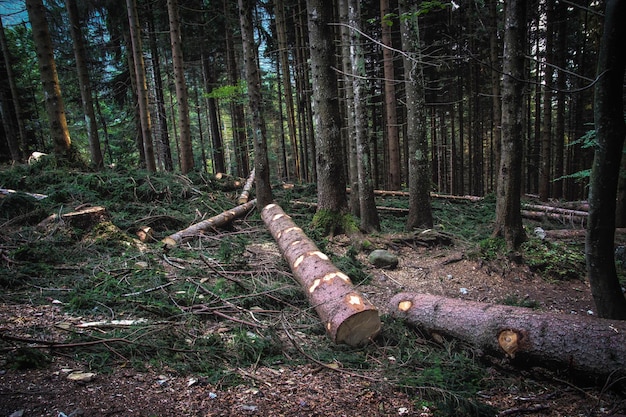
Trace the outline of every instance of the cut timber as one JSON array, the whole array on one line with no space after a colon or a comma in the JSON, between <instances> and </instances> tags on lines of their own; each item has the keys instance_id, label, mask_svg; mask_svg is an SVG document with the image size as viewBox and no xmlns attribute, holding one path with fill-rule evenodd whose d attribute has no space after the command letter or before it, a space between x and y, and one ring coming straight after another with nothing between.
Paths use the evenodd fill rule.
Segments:
<instances>
[{"instance_id":1,"label":"cut timber","mask_svg":"<svg viewBox=\"0 0 626 417\"><path fill-rule=\"evenodd\" d=\"M38 200L41 200L47 198L47 195L42 194L25 192L21 192L14 190L10 189L0 188L0 198L1 198L5 196L15 195L20 193Z\"/></svg>"},{"instance_id":2,"label":"cut timber","mask_svg":"<svg viewBox=\"0 0 626 417\"><path fill-rule=\"evenodd\" d=\"M166 249L171 249L181 242L194 236L197 236L208 230L219 227L222 227L228 224L233 220L243 216L249 212L256 205L256 199L253 200L205 220L190 226L163 239L162 242Z\"/></svg>"},{"instance_id":3,"label":"cut timber","mask_svg":"<svg viewBox=\"0 0 626 417\"><path fill-rule=\"evenodd\" d=\"M53 214L40 222L37 226L37 229L44 230L54 224L61 222L68 226L84 230L88 230L100 223L111 219L110 218L109 214L105 208L100 206L96 206L92 207L88 207L72 212L59 215L57 214Z\"/></svg>"},{"instance_id":4,"label":"cut timber","mask_svg":"<svg viewBox=\"0 0 626 417\"><path fill-rule=\"evenodd\" d=\"M348 276L339 270L316 246L277 204L269 204L261 211L261 217L279 246L281 252L289 264L293 273L305 290L310 303L314 306L330 337L336 343L343 343L353 346L365 344L380 331L381 323L377 309L359 293L355 290Z\"/></svg>"},{"instance_id":5,"label":"cut timber","mask_svg":"<svg viewBox=\"0 0 626 417\"><path fill-rule=\"evenodd\" d=\"M547 238L556 239L561 239L580 238L584 239L586 235L586 229L560 229L556 230L546 230L545 232ZM615 228L615 235L626 235L626 228Z\"/></svg>"},{"instance_id":6,"label":"cut timber","mask_svg":"<svg viewBox=\"0 0 626 417\"><path fill-rule=\"evenodd\" d=\"M223 173L218 173L214 176L217 182L216 184L219 189L223 191L229 191L236 190L240 188L243 182L241 178L231 176L227 174Z\"/></svg>"},{"instance_id":7,"label":"cut timber","mask_svg":"<svg viewBox=\"0 0 626 417\"><path fill-rule=\"evenodd\" d=\"M238 204L242 204L247 203L249 199L250 191L254 182L255 176L255 169L252 169L249 176L244 185L242 192L239 197L238 200Z\"/></svg>"},{"instance_id":8,"label":"cut timber","mask_svg":"<svg viewBox=\"0 0 626 417\"><path fill-rule=\"evenodd\" d=\"M538 220L540 221L546 218L553 219L563 222L566 222L574 224L579 224L582 226L584 226L586 222L586 217L569 214L558 213L537 211L521 210L521 215L525 218L533 220Z\"/></svg>"},{"instance_id":9,"label":"cut timber","mask_svg":"<svg viewBox=\"0 0 626 417\"><path fill-rule=\"evenodd\" d=\"M483 197L467 195L459 196L461 195L452 195L444 194L430 193L431 197L433 198L449 200L479 201L483 200ZM408 197L409 193L405 191L376 190L374 190L374 196L400 197ZM350 194L351 189L347 187L346 192Z\"/></svg>"},{"instance_id":10,"label":"cut timber","mask_svg":"<svg viewBox=\"0 0 626 417\"><path fill-rule=\"evenodd\" d=\"M523 204L522 207L529 210L534 211L550 213L557 213L572 217L588 217L588 212L586 211L569 209L565 208L551 206L530 204Z\"/></svg>"},{"instance_id":11,"label":"cut timber","mask_svg":"<svg viewBox=\"0 0 626 417\"><path fill-rule=\"evenodd\" d=\"M522 363L531 363L550 366L588 376L606 376L614 371L618 377L626 374L626 322L602 319L586 316L534 311L526 308L490 304L415 293L400 293L391 299L390 306L394 317L404 318L411 324L430 332L447 335L468 342L481 350L508 356Z\"/></svg>"}]
</instances>

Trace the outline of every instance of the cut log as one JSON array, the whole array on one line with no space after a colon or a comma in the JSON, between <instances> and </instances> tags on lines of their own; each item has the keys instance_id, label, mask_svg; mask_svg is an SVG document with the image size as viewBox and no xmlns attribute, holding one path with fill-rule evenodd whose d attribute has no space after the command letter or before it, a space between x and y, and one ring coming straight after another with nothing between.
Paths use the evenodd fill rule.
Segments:
<instances>
[{"instance_id":1,"label":"cut log","mask_svg":"<svg viewBox=\"0 0 626 417\"><path fill-rule=\"evenodd\" d=\"M398 215L403 214L408 214L409 210L408 209L392 207L378 206L375 208L379 211L383 211L398 214ZM317 203L295 200L290 203L295 206L297 205L302 206L313 208L317 208Z\"/></svg>"},{"instance_id":2,"label":"cut log","mask_svg":"<svg viewBox=\"0 0 626 417\"><path fill-rule=\"evenodd\" d=\"M556 230L546 230L545 232L547 238L556 239L571 239L575 238L584 239L586 235L586 229L560 229ZM626 235L626 228L615 228L615 235Z\"/></svg>"},{"instance_id":3,"label":"cut log","mask_svg":"<svg viewBox=\"0 0 626 417\"><path fill-rule=\"evenodd\" d=\"M47 195L42 194L25 192L21 192L14 190L10 189L0 188L0 198L4 197L5 196L14 195L20 193L33 198L37 200L41 200L47 198Z\"/></svg>"},{"instance_id":4,"label":"cut log","mask_svg":"<svg viewBox=\"0 0 626 417\"><path fill-rule=\"evenodd\" d=\"M89 230L99 223L110 220L109 214L105 208L100 206L95 206L91 207L87 207L73 212L57 215L59 214L52 214L40 222L36 227L40 230L44 230L57 223L62 222L67 226L83 230Z\"/></svg>"},{"instance_id":5,"label":"cut log","mask_svg":"<svg viewBox=\"0 0 626 417\"><path fill-rule=\"evenodd\" d=\"M215 176L216 184L219 189L223 191L229 191L236 190L240 188L243 182L241 178L231 176L227 174L223 173L217 173Z\"/></svg>"},{"instance_id":6,"label":"cut log","mask_svg":"<svg viewBox=\"0 0 626 417\"><path fill-rule=\"evenodd\" d=\"M249 176L244 185L242 192L239 197L238 200L238 204L242 204L247 203L249 199L250 191L254 182L255 176L255 169L252 169Z\"/></svg>"},{"instance_id":7,"label":"cut log","mask_svg":"<svg viewBox=\"0 0 626 417\"><path fill-rule=\"evenodd\" d=\"M603 376L613 373L617 376L626 374L626 321L600 319L589 316L571 315L536 311L526 308L490 304L416 293L401 293L391 298L390 305L393 316L406 319L409 323L424 330L457 338L485 351L512 358L512 363L538 364L569 371L574 375Z\"/></svg>"},{"instance_id":8,"label":"cut log","mask_svg":"<svg viewBox=\"0 0 626 417\"><path fill-rule=\"evenodd\" d=\"M557 220L563 222L584 226L586 223L586 215L585 217L569 214L556 213L552 212L533 211L525 210L521 210L522 217L533 220L537 220L540 221L546 218Z\"/></svg>"},{"instance_id":9,"label":"cut log","mask_svg":"<svg viewBox=\"0 0 626 417\"><path fill-rule=\"evenodd\" d=\"M209 230L220 227L223 227L235 219L243 216L249 212L256 205L256 198L247 203L243 204L205 220L190 226L183 230L177 232L163 239L164 249L168 250L174 247L178 244L192 237L200 235Z\"/></svg>"},{"instance_id":10,"label":"cut log","mask_svg":"<svg viewBox=\"0 0 626 417\"><path fill-rule=\"evenodd\" d=\"M281 252L288 263L294 275L305 290L310 303L315 308L331 339L336 343L344 343L354 347L369 342L380 331L381 323L377 309L354 288L348 276L339 270L316 246L277 204L269 204L261 211L261 217L279 246Z\"/></svg>"},{"instance_id":11,"label":"cut log","mask_svg":"<svg viewBox=\"0 0 626 417\"><path fill-rule=\"evenodd\" d=\"M430 193L431 197L433 198L449 200L479 201L483 200L483 197L467 195L459 196L461 195L452 195L444 194ZM374 195L378 196L397 197L408 197L409 193L405 191L378 190L374 190ZM351 189L347 187L346 192L350 194Z\"/></svg>"},{"instance_id":12,"label":"cut log","mask_svg":"<svg viewBox=\"0 0 626 417\"><path fill-rule=\"evenodd\" d=\"M565 208L551 206L530 204L523 204L521 208L527 209L531 211L545 212L550 213L557 213L572 217L588 217L588 212L586 211L569 209Z\"/></svg>"}]
</instances>

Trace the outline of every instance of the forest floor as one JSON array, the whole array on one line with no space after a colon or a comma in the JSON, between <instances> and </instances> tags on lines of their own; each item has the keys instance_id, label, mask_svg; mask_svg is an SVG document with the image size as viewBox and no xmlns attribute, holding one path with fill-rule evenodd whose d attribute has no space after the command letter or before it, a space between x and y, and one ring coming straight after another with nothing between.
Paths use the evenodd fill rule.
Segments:
<instances>
[{"instance_id":1,"label":"forest floor","mask_svg":"<svg viewBox=\"0 0 626 417\"><path fill-rule=\"evenodd\" d=\"M571 379L567 372L536 367L523 369L454 341L437 342L387 318L390 297L403 290L485 302L516 305L573 315L593 315L595 309L585 277L554 280L522 263L516 263L500 256L489 260L477 255L477 244L458 239L449 245L424 246L395 232L372 237L373 246L389 248L401 258L397 269L374 269L360 252L353 256L369 278L358 287L381 311L384 326L380 337L366 348L350 349L331 345L317 327L308 323L316 318L294 297L291 304L283 298L275 310L253 304L264 294L278 294L262 288L253 271L261 269L273 277L291 275L268 234L247 239L238 266L244 271L237 275L223 265L209 265L204 257L192 256L199 246L164 257L158 248L141 247L152 255L145 259L132 250L116 255L126 258L122 267L99 271L106 264L83 260L72 262L72 253L53 266L53 280L43 282L34 279L21 285L5 281L0 304L0 416L413 416L462 415L586 417L626 414L626 389L622 381L581 381ZM238 285L255 285L255 301L222 316L191 316L178 297L181 283L197 282L186 275L193 267L206 272L208 268ZM80 306L63 276L79 270L83 280L93 279L82 290L108 285L103 276L114 276L118 286L137 289L136 275L144 279L151 269L159 269L162 287L143 286L164 297L136 301L140 308L127 310L127 304L104 298L95 300L88 310ZM11 274L43 259L25 261L10 250L16 245L15 236L30 240L29 231L15 227L1 234L2 273ZM219 371L191 366L190 361L202 362L213 350L195 351L195 346L215 335L221 340L234 340L235 351L221 351ZM353 247L346 236L337 236L325 243L324 251L341 257ZM271 322L279 347L254 349L266 339L261 324ZM227 232L232 235L262 228L262 223L251 217ZM178 315L164 315L155 311L168 307L158 303L173 304ZM133 320L132 325L119 331L112 319ZM209 308L212 304L198 296L189 306ZM404 337L415 345L415 350L397 349ZM170 350L169 359L153 358L156 350ZM244 360L238 343L245 344L250 361ZM185 328L182 345L172 337ZM155 267L132 266L146 259ZM184 369L175 362L181 357L187 362ZM462 389L453 380L467 378ZM569 242L580 249L581 242ZM236 301L241 295L224 299Z\"/></svg>"}]
</instances>

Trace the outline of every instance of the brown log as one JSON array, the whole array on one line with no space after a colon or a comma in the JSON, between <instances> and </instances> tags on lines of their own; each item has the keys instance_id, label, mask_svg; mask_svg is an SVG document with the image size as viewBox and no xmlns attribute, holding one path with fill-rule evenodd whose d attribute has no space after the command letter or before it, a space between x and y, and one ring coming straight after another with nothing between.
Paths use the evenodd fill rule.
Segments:
<instances>
[{"instance_id":1,"label":"brown log","mask_svg":"<svg viewBox=\"0 0 626 417\"><path fill-rule=\"evenodd\" d=\"M401 293L393 297L389 303L394 317L404 318L411 324L430 332L447 335L467 342L482 350L516 359L512 362L531 363L550 366L589 376L606 376L614 371L617 375L626 375L626 322L579 315L570 315L548 312L539 312L526 308L490 304L416 293Z\"/></svg>"},{"instance_id":2,"label":"brown log","mask_svg":"<svg viewBox=\"0 0 626 417\"><path fill-rule=\"evenodd\" d=\"M211 229L225 226L235 219L243 216L249 212L256 205L256 199L253 200L200 222L190 226L167 237L161 240L166 250L167 250L172 248L183 241L188 239L194 236L198 236Z\"/></svg>"},{"instance_id":3,"label":"brown log","mask_svg":"<svg viewBox=\"0 0 626 417\"><path fill-rule=\"evenodd\" d=\"M269 204L261 211L261 217L279 246L281 252L289 264L294 275L305 290L310 303L315 308L331 339L336 343L343 343L353 346L365 344L380 331L381 323L377 309L354 288L348 276L339 270L324 253L320 252L313 241L285 214L281 207L275 204Z\"/></svg>"},{"instance_id":4,"label":"brown log","mask_svg":"<svg viewBox=\"0 0 626 417\"><path fill-rule=\"evenodd\" d=\"M242 192L239 197L238 200L238 204L243 204L247 202L249 198L250 192L251 189L254 182L255 176L255 169L252 169L249 176L244 185Z\"/></svg>"},{"instance_id":5,"label":"brown log","mask_svg":"<svg viewBox=\"0 0 626 417\"><path fill-rule=\"evenodd\" d=\"M586 224L586 217L579 216L567 214L548 212L521 210L522 217L533 220L537 220L540 221L546 218L553 219L563 222L566 222L583 226Z\"/></svg>"},{"instance_id":6,"label":"brown log","mask_svg":"<svg viewBox=\"0 0 626 417\"><path fill-rule=\"evenodd\" d=\"M0 188L0 198L10 195L14 195L18 193L18 191L10 189ZM21 194L23 194L38 200L41 200L47 198L47 195L42 194L25 192L21 192Z\"/></svg>"},{"instance_id":7,"label":"brown log","mask_svg":"<svg viewBox=\"0 0 626 417\"><path fill-rule=\"evenodd\" d=\"M393 213L404 214L408 214L409 210L408 209L392 207L378 206L375 208L380 211L384 211ZM290 203L293 205L298 205L307 207L316 208L317 207L317 203L295 200Z\"/></svg>"},{"instance_id":8,"label":"brown log","mask_svg":"<svg viewBox=\"0 0 626 417\"><path fill-rule=\"evenodd\" d=\"M565 208L551 206L530 204L523 204L521 208L527 209L531 211L535 211L551 213L557 213L572 217L588 217L588 212L586 211L569 209Z\"/></svg>"},{"instance_id":9,"label":"brown log","mask_svg":"<svg viewBox=\"0 0 626 417\"><path fill-rule=\"evenodd\" d=\"M556 230L546 230L545 232L547 238L557 239L561 239L580 238L584 239L586 235L586 229L560 229ZM615 235L626 235L626 228L615 228Z\"/></svg>"},{"instance_id":10,"label":"brown log","mask_svg":"<svg viewBox=\"0 0 626 417\"><path fill-rule=\"evenodd\" d=\"M225 191L229 191L239 189L243 183L243 179L229 175L225 173L218 173L214 176L217 181L217 185L221 190Z\"/></svg>"},{"instance_id":11,"label":"brown log","mask_svg":"<svg viewBox=\"0 0 626 417\"><path fill-rule=\"evenodd\" d=\"M479 201L483 200L483 197L467 195L460 196L456 195L440 194L434 193L430 193L431 197L433 198L451 200ZM403 191L379 190L374 190L374 195L378 196L397 197L408 197L410 193ZM346 192L350 194L351 189L347 187Z\"/></svg>"},{"instance_id":12,"label":"brown log","mask_svg":"<svg viewBox=\"0 0 626 417\"><path fill-rule=\"evenodd\" d=\"M88 230L101 222L110 220L109 214L105 208L100 206L94 206L92 207L85 207L80 210L63 214L52 214L38 224L37 228L41 230L46 229L51 225L62 221L65 225L79 229Z\"/></svg>"}]
</instances>

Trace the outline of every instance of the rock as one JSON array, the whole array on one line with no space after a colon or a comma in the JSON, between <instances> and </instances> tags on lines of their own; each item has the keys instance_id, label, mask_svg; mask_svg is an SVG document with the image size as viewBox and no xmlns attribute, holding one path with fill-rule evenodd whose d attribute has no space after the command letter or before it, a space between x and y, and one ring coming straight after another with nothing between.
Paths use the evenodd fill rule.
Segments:
<instances>
[{"instance_id":1,"label":"rock","mask_svg":"<svg viewBox=\"0 0 626 417\"><path fill-rule=\"evenodd\" d=\"M398 267L398 257L394 254L389 251L380 249L372 251L368 257L368 261L373 265L380 268L387 268L392 269Z\"/></svg>"}]
</instances>

